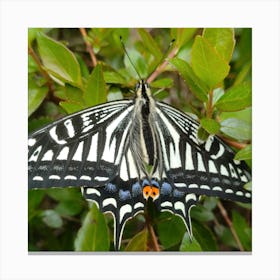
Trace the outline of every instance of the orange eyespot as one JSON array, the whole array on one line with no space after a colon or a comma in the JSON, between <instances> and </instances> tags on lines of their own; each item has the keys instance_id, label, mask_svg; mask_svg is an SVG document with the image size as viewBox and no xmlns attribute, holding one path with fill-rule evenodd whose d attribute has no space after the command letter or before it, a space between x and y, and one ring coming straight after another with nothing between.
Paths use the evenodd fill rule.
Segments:
<instances>
[{"instance_id":1,"label":"orange eyespot","mask_svg":"<svg viewBox=\"0 0 280 280\"><path fill-rule=\"evenodd\" d=\"M159 194L159 189L155 187L151 187L151 194L150 195L153 199L154 200L158 198Z\"/></svg>"},{"instance_id":2,"label":"orange eyespot","mask_svg":"<svg viewBox=\"0 0 280 280\"><path fill-rule=\"evenodd\" d=\"M148 185L144 187L142 191L143 192L143 196L147 201L150 196L153 200L153 201L158 198L159 194L159 189L157 187L153 187L153 186Z\"/></svg>"}]
</instances>

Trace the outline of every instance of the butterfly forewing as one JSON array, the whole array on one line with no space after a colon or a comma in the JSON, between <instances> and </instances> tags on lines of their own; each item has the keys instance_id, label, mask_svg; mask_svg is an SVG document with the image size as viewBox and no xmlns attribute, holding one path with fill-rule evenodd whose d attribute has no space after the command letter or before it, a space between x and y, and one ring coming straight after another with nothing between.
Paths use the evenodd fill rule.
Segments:
<instances>
[{"instance_id":1,"label":"butterfly forewing","mask_svg":"<svg viewBox=\"0 0 280 280\"><path fill-rule=\"evenodd\" d=\"M51 124L43 129L36 132L30 136L28 141L29 147L28 161L29 167L29 188L53 187L74 186L98 186L110 181L116 176L126 142L126 138L131 124L131 120L130 116L133 108L133 101L125 101L112 102L99 106L94 107L64 118Z\"/></svg>"},{"instance_id":2,"label":"butterfly forewing","mask_svg":"<svg viewBox=\"0 0 280 280\"><path fill-rule=\"evenodd\" d=\"M249 170L245 164L234 160L234 154L232 150L217 137L211 135L204 144L197 138L197 131L200 125L190 117L176 109L162 102L157 102L157 127L164 160L164 169L168 182L177 189L182 192L213 196L245 202L249 202L251 198L251 193L242 187L250 180Z\"/></svg>"}]
</instances>

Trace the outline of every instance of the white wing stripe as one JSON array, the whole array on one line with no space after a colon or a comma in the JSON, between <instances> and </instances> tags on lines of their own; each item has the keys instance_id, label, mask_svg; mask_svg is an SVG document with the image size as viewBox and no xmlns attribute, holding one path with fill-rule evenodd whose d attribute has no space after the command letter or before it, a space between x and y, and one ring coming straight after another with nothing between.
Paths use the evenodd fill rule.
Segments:
<instances>
[{"instance_id":1,"label":"white wing stripe","mask_svg":"<svg viewBox=\"0 0 280 280\"><path fill-rule=\"evenodd\" d=\"M97 160L97 153L98 137L98 133L97 133L93 135L91 139L90 149L87 157L87 161L96 162Z\"/></svg>"}]
</instances>

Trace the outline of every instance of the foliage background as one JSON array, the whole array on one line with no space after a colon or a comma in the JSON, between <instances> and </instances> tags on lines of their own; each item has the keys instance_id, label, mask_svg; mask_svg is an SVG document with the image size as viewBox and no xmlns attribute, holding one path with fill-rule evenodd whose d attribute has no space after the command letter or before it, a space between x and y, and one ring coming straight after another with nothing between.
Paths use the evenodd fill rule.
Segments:
<instances>
[{"instance_id":1,"label":"foliage background","mask_svg":"<svg viewBox=\"0 0 280 280\"><path fill-rule=\"evenodd\" d=\"M156 94L156 98L165 101L182 110L196 115L201 123L200 137L210 134L220 134L237 152L236 159L245 160L251 167L251 102L252 98L251 85L251 29L210 28L162 29L119 29L103 28L81 29L53 29L31 28L28 33L28 105L29 117L28 124L29 133L63 116L106 101L133 97L131 91L139 78L125 54L120 41L121 35L133 63L142 78L147 78ZM128 221L125 227L121 251L139 251L154 250L151 235L155 232L161 251L225 251L240 250L251 251L251 206L207 197L203 197L201 203L191 210L194 238L194 242L190 242L184 225L180 218L167 212L161 213L154 212L152 216L152 233L141 214ZM104 251L113 250L113 220L110 214L101 214L94 205L88 204L82 197L79 189L74 188L58 189L54 189L29 191L28 199L29 251ZM176 41L168 48L174 37ZM246 188L251 188L251 184L247 184ZM161 59L167 57L166 62Z\"/></svg>"}]
</instances>

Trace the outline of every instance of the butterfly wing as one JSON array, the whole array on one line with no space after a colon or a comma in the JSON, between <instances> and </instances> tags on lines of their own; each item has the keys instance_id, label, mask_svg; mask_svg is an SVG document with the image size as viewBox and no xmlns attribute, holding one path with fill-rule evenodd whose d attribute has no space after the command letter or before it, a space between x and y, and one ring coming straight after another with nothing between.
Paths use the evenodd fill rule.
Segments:
<instances>
[{"instance_id":1,"label":"butterfly wing","mask_svg":"<svg viewBox=\"0 0 280 280\"><path fill-rule=\"evenodd\" d=\"M234 161L234 153L222 140L215 136L210 136L205 143L201 143L197 136L199 125L193 118L170 106L162 102L156 102L156 124L155 128L157 132L158 144L162 158L163 166L158 166L154 172L153 177L160 182L161 188L160 205L162 210L170 211L180 216L184 221L191 234L191 224L189 213L192 206L196 204L200 195L215 196L224 199L229 199L242 202L251 202L251 193L242 187L251 179L248 167L242 162Z\"/></svg>"},{"instance_id":2,"label":"butterfly wing","mask_svg":"<svg viewBox=\"0 0 280 280\"><path fill-rule=\"evenodd\" d=\"M116 250L119 250L121 242L123 230L126 222L138 213L144 211L145 203L143 196L141 183L139 178L143 176L143 173L135 161L131 151L128 138L126 148L121 158L116 177L111 182L107 183L103 186L97 188L87 187L83 187L83 196L88 200L93 200L97 205L101 212L111 212L114 218L114 241Z\"/></svg>"},{"instance_id":3,"label":"butterfly wing","mask_svg":"<svg viewBox=\"0 0 280 280\"><path fill-rule=\"evenodd\" d=\"M28 168L29 188L63 187L66 186L99 186L111 181L116 176L125 146L125 141L131 123L130 116L133 109L133 101L125 100L108 103L90 108L59 120L36 132L29 137Z\"/></svg>"},{"instance_id":4,"label":"butterfly wing","mask_svg":"<svg viewBox=\"0 0 280 280\"><path fill-rule=\"evenodd\" d=\"M119 249L123 229L126 221L144 209L144 201L142 193L142 188L139 182L139 178L144 176L142 165L136 163L130 145L130 133L133 122L132 114L134 106L133 101L124 100L103 104L63 118L36 132L29 137L29 154L28 158L29 174L29 188L40 188L73 186L82 187L83 196L88 200L94 201L102 212L112 212L115 222L115 232L114 237L116 249Z\"/></svg>"}]
</instances>

